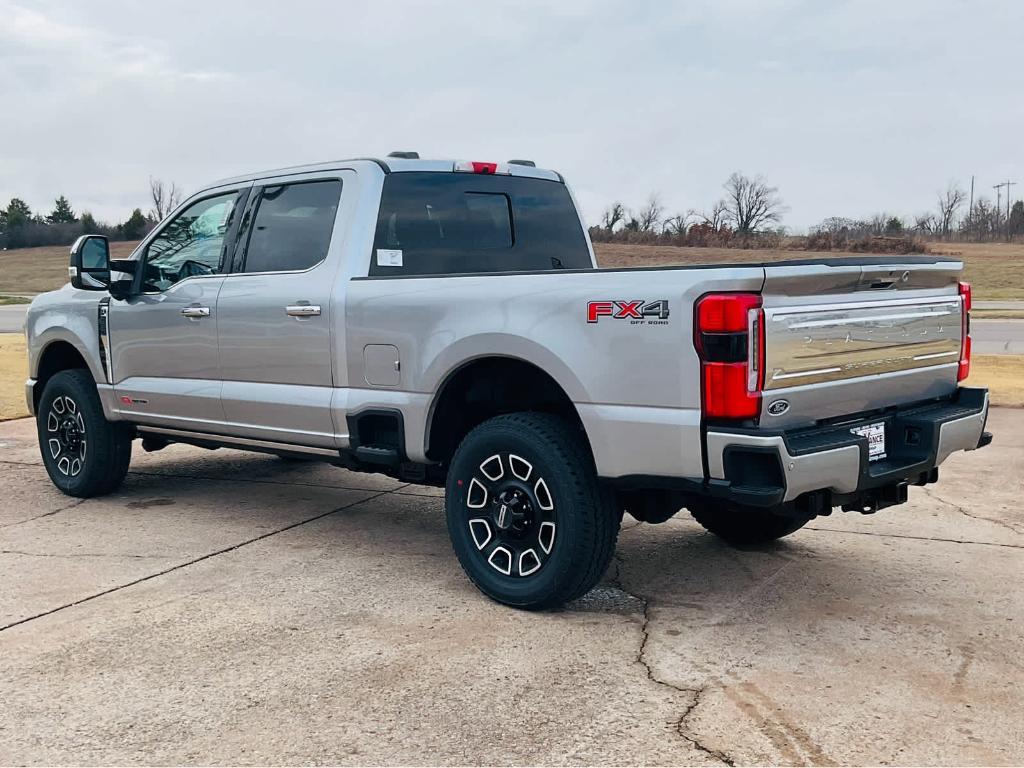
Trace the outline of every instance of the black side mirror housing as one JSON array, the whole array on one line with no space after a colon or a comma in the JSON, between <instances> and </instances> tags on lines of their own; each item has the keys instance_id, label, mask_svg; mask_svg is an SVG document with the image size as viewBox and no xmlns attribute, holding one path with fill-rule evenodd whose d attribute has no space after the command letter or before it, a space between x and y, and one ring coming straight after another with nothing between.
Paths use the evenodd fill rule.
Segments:
<instances>
[{"instance_id":1,"label":"black side mirror housing","mask_svg":"<svg viewBox=\"0 0 1024 768\"><path fill-rule=\"evenodd\" d=\"M139 262L132 260L110 259L109 240L105 235L83 235L77 239L71 249L69 265L69 275L73 287L84 290L107 290L113 298L122 299L129 297L134 291L134 276Z\"/></svg>"},{"instance_id":2,"label":"black side mirror housing","mask_svg":"<svg viewBox=\"0 0 1024 768\"><path fill-rule=\"evenodd\" d=\"M68 270L71 283L75 288L83 290L107 290L110 283L110 263L108 238L101 235L83 235L76 240L71 249Z\"/></svg>"}]
</instances>

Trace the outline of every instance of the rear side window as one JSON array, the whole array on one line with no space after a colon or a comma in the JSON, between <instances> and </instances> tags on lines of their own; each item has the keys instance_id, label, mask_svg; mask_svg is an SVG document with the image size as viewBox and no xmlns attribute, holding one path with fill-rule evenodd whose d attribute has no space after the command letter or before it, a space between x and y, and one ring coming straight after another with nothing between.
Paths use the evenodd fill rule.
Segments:
<instances>
[{"instance_id":1,"label":"rear side window","mask_svg":"<svg viewBox=\"0 0 1024 768\"><path fill-rule=\"evenodd\" d=\"M246 251L243 271L249 273L305 270L323 261L327 253L339 203L342 185L340 180L326 180L264 187L256 210Z\"/></svg>"},{"instance_id":2,"label":"rear side window","mask_svg":"<svg viewBox=\"0 0 1024 768\"><path fill-rule=\"evenodd\" d=\"M385 179L369 275L420 275L589 268L592 264L580 222L565 184L530 178L437 172L390 173Z\"/></svg>"}]
</instances>

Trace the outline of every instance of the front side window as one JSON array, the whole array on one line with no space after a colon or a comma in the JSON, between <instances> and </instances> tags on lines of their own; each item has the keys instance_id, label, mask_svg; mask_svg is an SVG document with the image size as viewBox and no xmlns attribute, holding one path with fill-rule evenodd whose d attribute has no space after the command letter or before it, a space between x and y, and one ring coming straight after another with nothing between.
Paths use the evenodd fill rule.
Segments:
<instances>
[{"instance_id":1,"label":"front side window","mask_svg":"<svg viewBox=\"0 0 1024 768\"><path fill-rule=\"evenodd\" d=\"M233 192L197 201L173 218L147 246L143 280L143 291L163 291L187 277L219 273L221 268L225 237L234 217L238 193Z\"/></svg>"},{"instance_id":2,"label":"front side window","mask_svg":"<svg viewBox=\"0 0 1024 768\"><path fill-rule=\"evenodd\" d=\"M245 255L243 272L250 273L306 270L323 261L327 254L339 204L342 184L338 179L263 187L261 196L253 223Z\"/></svg>"}]
</instances>

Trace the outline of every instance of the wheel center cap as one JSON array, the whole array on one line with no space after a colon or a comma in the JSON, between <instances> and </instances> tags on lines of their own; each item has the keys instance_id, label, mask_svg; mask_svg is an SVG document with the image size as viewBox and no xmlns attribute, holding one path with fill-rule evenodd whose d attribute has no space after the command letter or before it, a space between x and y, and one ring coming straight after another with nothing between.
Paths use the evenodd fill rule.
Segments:
<instances>
[{"instance_id":1,"label":"wheel center cap","mask_svg":"<svg viewBox=\"0 0 1024 768\"><path fill-rule=\"evenodd\" d=\"M519 491L510 489L504 491L495 498L492 515L495 524L498 529L503 531L521 527L526 520L529 511L526 500Z\"/></svg>"}]
</instances>

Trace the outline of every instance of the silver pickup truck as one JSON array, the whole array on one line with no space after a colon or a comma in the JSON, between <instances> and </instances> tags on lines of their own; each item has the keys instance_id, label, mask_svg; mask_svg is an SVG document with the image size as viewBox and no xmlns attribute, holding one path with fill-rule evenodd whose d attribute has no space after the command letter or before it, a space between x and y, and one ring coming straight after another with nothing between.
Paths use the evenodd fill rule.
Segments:
<instances>
[{"instance_id":1,"label":"silver pickup truck","mask_svg":"<svg viewBox=\"0 0 1024 768\"><path fill-rule=\"evenodd\" d=\"M413 153L397 153L382 160L358 159L251 174L215 183L187 199L124 260L111 260L105 238L85 235L71 249L70 285L34 299L26 321L31 370L25 396L37 420L42 459L55 486L80 498L116 490L128 470L133 441L152 452L174 442L271 452L445 487L447 524L454 549L468 577L493 600L524 608L552 607L588 592L610 563L623 511L648 523L663 522L685 507L706 528L732 544L751 545L781 537L836 508L867 513L907 500L908 486L936 482L939 465L953 452L986 446L987 390L958 386L970 370L969 286L959 281L962 263L941 257L886 257L633 269L598 269L585 227L561 175L528 163L424 161Z\"/></svg>"}]
</instances>

